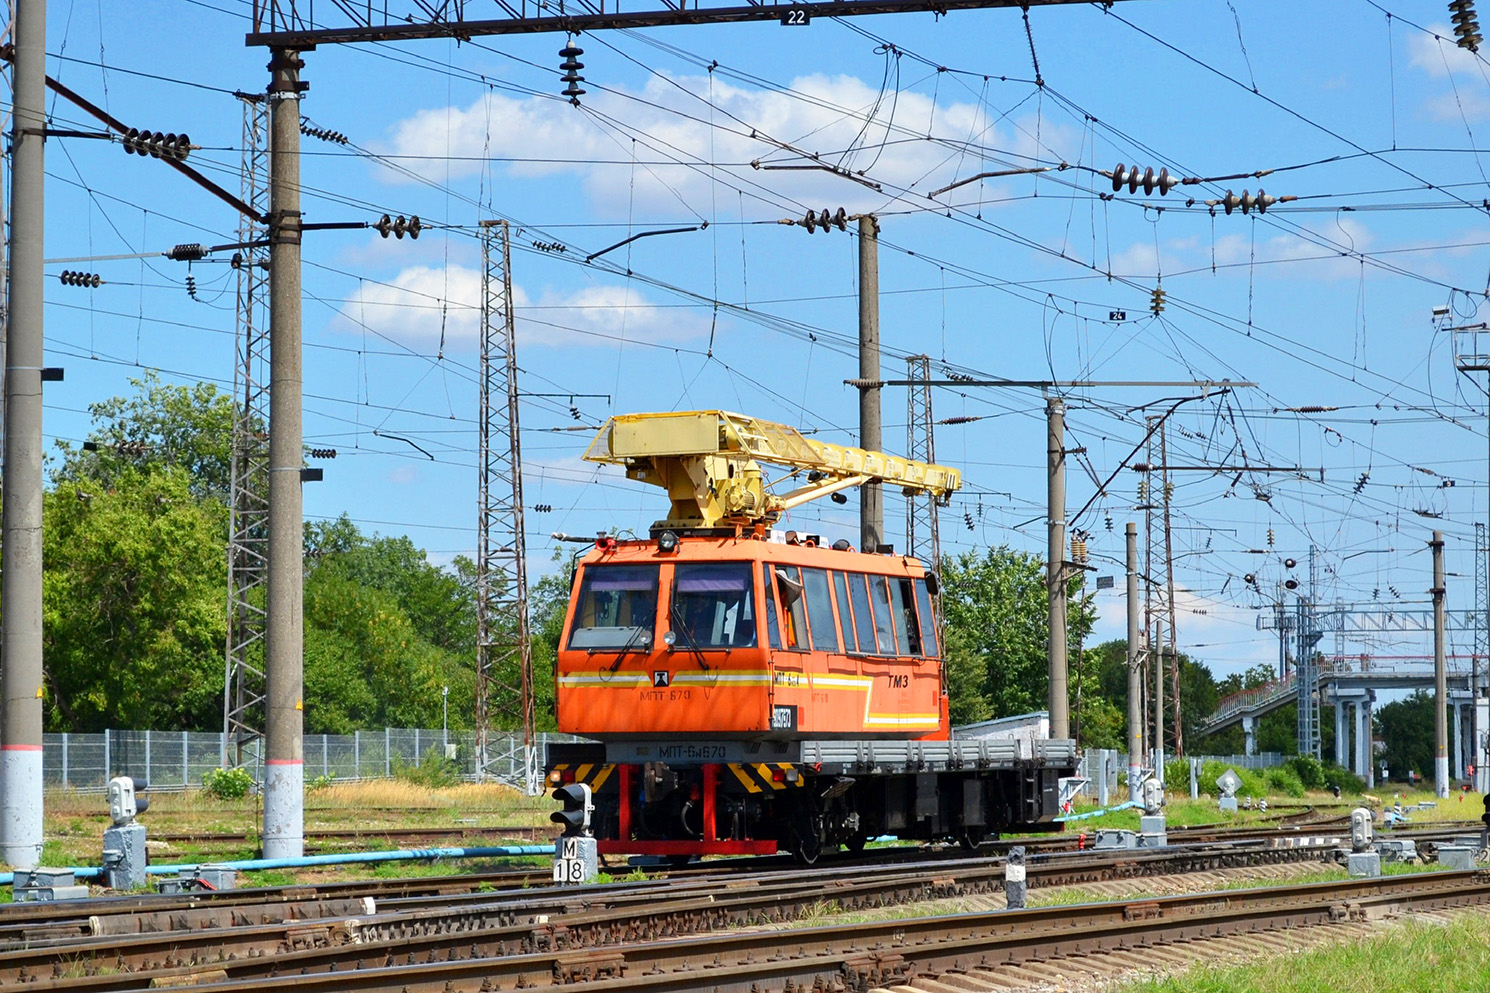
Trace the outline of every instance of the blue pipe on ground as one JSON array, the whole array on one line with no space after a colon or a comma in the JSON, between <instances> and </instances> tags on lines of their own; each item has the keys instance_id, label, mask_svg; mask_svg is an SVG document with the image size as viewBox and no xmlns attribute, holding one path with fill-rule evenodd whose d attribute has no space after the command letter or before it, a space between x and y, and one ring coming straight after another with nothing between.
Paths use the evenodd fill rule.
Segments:
<instances>
[{"instance_id":1,"label":"blue pipe on ground","mask_svg":"<svg viewBox=\"0 0 1490 993\"><path fill-rule=\"evenodd\" d=\"M1135 802L1130 800L1114 806L1083 813L1051 818L1055 822L1065 822L1088 819L1109 813L1141 806Z\"/></svg>"}]
</instances>

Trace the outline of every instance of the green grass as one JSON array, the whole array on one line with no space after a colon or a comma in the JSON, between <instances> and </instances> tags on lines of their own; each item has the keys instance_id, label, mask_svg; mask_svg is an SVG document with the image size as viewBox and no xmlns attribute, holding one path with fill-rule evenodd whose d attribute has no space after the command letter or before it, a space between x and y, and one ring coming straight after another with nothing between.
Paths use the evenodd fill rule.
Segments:
<instances>
[{"instance_id":1,"label":"green grass","mask_svg":"<svg viewBox=\"0 0 1490 993\"><path fill-rule=\"evenodd\" d=\"M1163 811L1169 828L1201 825L1244 826L1252 823L1263 827L1277 822L1268 818L1277 814L1276 807L1265 813L1254 809L1231 812L1219 810L1215 799L1203 797L1196 800L1171 795ZM1099 828L1138 830L1140 826L1141 809L1131 808L1068 823L1064 832L1069 834L1084 833L1090 834ZM1099 809L1095 805L1078 803L1075 810L1077 814Z\"/></svg>"},{"instance_id":2,"label":"green grass","mask_svg":"<svg viewBox=\"0 0 1490 993\"><path fill-rule=\"evenodd\" d=\"M350 851L403 847L401 842L375 838L377 829L385 827L470 827L475 831L522 827L549 828L548 815L555 806L547 796L529 798L516 791L491 784L463 784L447 787L429 787L396 780L376 780L359 782L334 782L305 795L305 830L360 828L370 836L338 846ZM152 794L150 809L139 817L152 841L150 856L152 863L218 862L254 858L259 855L263 798L252 795L233 800L220 800L201 790ZM98 795L58 789L45 794L43 864L59 866L100 864L103 831L109 823L106 799ZM211 839L211 833L245 832L248 840L235 842ZM168 833L187 836L165 844L155 840ZM450 873L472 871L453 862L446 865Z\"/></svg>"},{"instance_id":3,"label":"green grass","mask_svg":"<svg viewBox=\"0 0 1490 993\"><path fill-rule=\"evenodd\" d=\"M1411 921L1392 927L1363 940L1311 950L1284 957L1274 957L1240 966L1201 966L1171 978L1139 981L1113 988L1110 993L1481 993L1490 988L1490 942L1485 941L1486 917L1469 914L1449 924Z\"/></svg>"}]
</instances>

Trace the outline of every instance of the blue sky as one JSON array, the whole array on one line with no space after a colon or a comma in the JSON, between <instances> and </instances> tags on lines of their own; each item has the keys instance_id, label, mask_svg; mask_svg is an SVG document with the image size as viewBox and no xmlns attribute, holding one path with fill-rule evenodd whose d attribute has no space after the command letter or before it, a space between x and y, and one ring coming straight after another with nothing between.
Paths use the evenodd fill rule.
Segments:
<instances>
[{"instance_id":1,"label":"blue sky","mask_svg":"<svg viewBox=\"0 0 1490 993\"><path fill-rule=\"evenodd\" d=\"M1447 532L1450 606L1472 606L1472 523L1487 519L1485 383L1455 372L1450 327L1482 321L1489 259L1487 156L1476 144L1490 122L1490 66L1452 44L1443 3L1156 1L1033 9L1003 10L664 29L580 36L587 92L578 108L559 97L560 35L323 48L306 54L304 117L350 138L348 147L306 138L302 173L307 221L373 221L383 212L420 216L427 228L416 242L349 230L307 235L304 310L307 444L338 448L322 483L306 486L307 515L348 514L368 531L410 535L438 563L475 550L480 219L512 222L521 378L522 404L529 553L537 571L550 569L551 531L644 530L663 511L659 493L579 460L593 427L614 412L722 407L782 421L839 444L856 440L857 268L853 235L779 223L812 208L879 214L884 375L902 379L906 354L929 353L935 372L1020 379L1252 379L1259 387L1185 404L1169 423L1172 464L1298 466L1307 473L1177 472L1174 499L1180 645L1222 674L1277 655L1244 574L1269 592L1316 545L1326 600L1426 603L1429 531ZM49 275L84 267L106 280L97 290L47 283L47 361L68 371L47 393L48 440L85 437L88 403L122 393L148 368L170 381L232 383L234 281L224 254L196 264L100 257L235 240L236 215L164 166L100 141L61 139L48 143L47 249ZM249 4L232 0L116 5L81 0L49 6L50 73L132 125L192 135L195 166L236 191L242 116L234 91L263 89L267 52L244 47ZM941 519L946 552L1003 543L1044 553L1044 420L1037 390L938 389L935 416L978 419L937 428L938 461L964 469L967 485ZM1082 508L1143 435L1143 407L1186 390L1091 388L1071 391L1071 511ZM1120 557L1139 476L1125 469L1079 520L1094 554ZM1099 174L1122 163L1196 178L1273 171L1270 176L1184 185L1165 197L1118 192ZM791 526L854 538L854 501L798 510ZM1248 216L1208 210L1204 200L1259 189L1300 199ZM885 448L905 449L905 392L885 393ZM1431 650L1421 638L1389 638L1347 649L1408 656ZM642 239L587 264L585 257L636 233L707 223L707 229ZM1100 637L1121 636L1120 596L1103 592ZM933 198L928 193L983 172L1039 166L1051 171L979 180ZM887 530L902 543L903 504L890 498ZM58 127L90 126L76 109L56 103ZM1164 286L1165 313L1149 314L1150 290ZM860 178L788 167L823 162Z\"/></svg>"}]
</instances>

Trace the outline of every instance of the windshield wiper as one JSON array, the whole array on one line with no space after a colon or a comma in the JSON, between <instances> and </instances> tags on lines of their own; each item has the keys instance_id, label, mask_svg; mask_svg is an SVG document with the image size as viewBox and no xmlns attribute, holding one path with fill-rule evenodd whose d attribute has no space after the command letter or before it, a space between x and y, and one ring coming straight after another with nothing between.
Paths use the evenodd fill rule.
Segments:
<instances>
[{"instance_id":1,"label":"windshield wiper","mask_svg":"<svg viewBox=\"0 0 1490 993\"><path fill-rule=\"evenodd\" d=\"M699 647L691 635L678 610L676 602L670 605L669 615L674 625L673 631L681 631L687 647L701 670L710 671L710 667L705 660Z\"/></svg>"},{"instance_id":2,"label":"windshield wiper","mask_svg":"<svg viewBox=\"0 0 1490 993\"><path fill-rule=\"evenodd\" d=\"M619 649L615 660L609 668L610 672L615 672L626 656L634 651L645 654L639 646L639 641L646 632L645 628L637 625L631 636ZM593 647L588 649L588 654L593 655L598 652L606 652L612 649ZM649 638L645 645L650 646Z\"/></svg>"}]
</instances>

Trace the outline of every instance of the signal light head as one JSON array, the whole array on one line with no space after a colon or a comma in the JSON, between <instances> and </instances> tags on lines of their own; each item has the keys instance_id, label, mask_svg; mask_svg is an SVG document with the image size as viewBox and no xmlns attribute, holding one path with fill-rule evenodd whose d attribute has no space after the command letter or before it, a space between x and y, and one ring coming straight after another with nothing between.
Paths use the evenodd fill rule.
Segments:
<instances>
[{"instance_id":1,"label":"signal light head","mask_svg":"<svg viewBox=\"0 0 1490 993\"><path fill-rule=\"evenodd\" d=\"M583 783L574 783L554 789L553 798L564 805L564 810L552 812L550 816L551 821L562 824L564 836L586 836L590 834L591 820L594 808L591 787Z\"/></svg>"}]
</instances>

